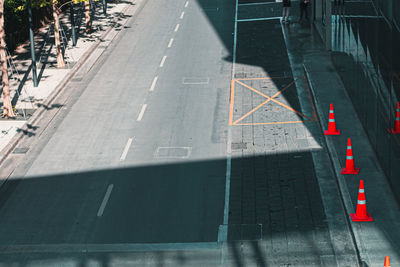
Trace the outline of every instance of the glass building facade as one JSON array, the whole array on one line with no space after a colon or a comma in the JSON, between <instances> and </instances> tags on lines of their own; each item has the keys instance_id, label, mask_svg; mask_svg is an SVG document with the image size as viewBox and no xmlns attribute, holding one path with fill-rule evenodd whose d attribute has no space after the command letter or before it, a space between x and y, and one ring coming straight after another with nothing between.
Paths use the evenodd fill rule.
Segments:
<instances>
[{"instance_id":1,"label":"glass building facade","mask_svg":"<svg viewBox=\"0 0 400 267\"><path fill-rule=\"evenodd\" d=\"M314 21L322 34L327 47L331 52L332 60L343 82L379 160L382 167L399 201L400 199L400 134L391 134L389 129L393 128L396 112L396 105L400 98L400 0L371 0L367 1L327 0L315 0L313 10Z\"/></svg>"}]
</instances>

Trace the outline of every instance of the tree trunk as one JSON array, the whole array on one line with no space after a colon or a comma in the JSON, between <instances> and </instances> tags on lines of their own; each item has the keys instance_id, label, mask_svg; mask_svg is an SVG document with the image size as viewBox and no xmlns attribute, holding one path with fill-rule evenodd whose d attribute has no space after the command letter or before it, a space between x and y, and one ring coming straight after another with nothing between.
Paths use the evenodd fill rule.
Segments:
<instances>
[{"instance_id":1,"label":"tree trunk","mask_svg":"<svg viewBox=\"0 0 400 267\"><path fill-rule=\"evenodd\" d=\"M90 9L90 2L91 1L87 0L84 2L85 6L85 16L86 24L86 28L85 32L88 33L91 31L92 22L91 18Z\"/></svg>"},{"instance_id":2,"label":"tree trunk","mask_svg":"<svg viewBox=\"0 0 400 267\"><path fill-rule=\"evenodd\" d=\"M61 68L65 66L62 51L60 39L60 38L59 17L56 5L55 0L53 0L52 3L53 12L54 24L54 29L55 41L57 60L57 68Z\"/></svg>"},{"instance_id":3,"label":"tree trunk","mask_svg":"<svg viewBox=\"0 0 400 267\"><path fill-rule=\"evenodd\" d=\"M12 107L10 95L10 91L8 75L7 60L6 45L5 40L4 17L4 0L0 0L0 49L1 71L2 78L3 94L3 117L15 117Z\"/></svg>"}]
</instances>

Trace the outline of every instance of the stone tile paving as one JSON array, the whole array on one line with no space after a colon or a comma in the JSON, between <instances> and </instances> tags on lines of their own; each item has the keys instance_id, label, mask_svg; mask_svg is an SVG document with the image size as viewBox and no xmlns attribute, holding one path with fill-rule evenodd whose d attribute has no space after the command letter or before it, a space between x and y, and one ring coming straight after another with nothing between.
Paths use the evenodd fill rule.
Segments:
<instances>
[{"instance_id":1,"label":"stone tile paving","mask_svg":"<svg viewBox=\"0 0 400 267\"><path fill-rule=\"evenodd\" d=\"M244 86L235 88L232 127L232 143L237 145L233 148L232 157L229 225L228 239L231 244L230 257L243 259L243 266L303 266L316 265L330 266L337 264L344 267L349 261L357 261L349 243L347 229L341 225L340 231L347 231L343 239L349 249L343 253L350 255L348 260L342 260L337 258L335 245L332 241L325 205L314 163L314 153L326 153L312 103L309 98L308 87L298 72L292 73L279 21L265 21L238 24L237 74L236 79L270 97L286 87L275 99L282 104L270 101L246 117L239 121L247 112L258 107L266 98ZM254 262L251 257L245 255L258 255L258 262ZM269 79L246 80L250 78L267 78Z\"/></svg>"}]
</instances>

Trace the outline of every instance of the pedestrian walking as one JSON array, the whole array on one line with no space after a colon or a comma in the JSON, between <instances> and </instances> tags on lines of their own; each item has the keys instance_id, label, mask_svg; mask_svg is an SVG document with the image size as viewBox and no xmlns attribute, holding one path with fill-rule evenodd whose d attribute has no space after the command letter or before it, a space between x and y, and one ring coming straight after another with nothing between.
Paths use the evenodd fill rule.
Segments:
<instances>
[{"instance_id":1,"label":"pedestrian walking","mask_svg":"<svg viewBox=\"0 0 400 267\"><path fill-rule=\"evenodd\" d=\"M343 15L344 13L344 8L345 0L334 0L333 10L333 14L336 15Z\"/></svg>"},{"instance_id":2,"label":"pedestrian walking","mask_svg":"<svg viewBox=\"0 0 400 267\"><path fill-rule=\"evenodd\" d=\"M300 0L300 17L299 22L302 21L303 17L303 15L308 22L308 10L309 0Z\"/></svg>"},{"instance_id":3,"label":"pedestrian walking","mask_svg":"<svg viewBox=\"0 0 400 267\"><path fill-rule=\"evenodd\" d=\"M288 25L289 21L289 17L291 4L291 0L283 0L282 3L283 9L282 18L282 22L287 23Z\"/></svg>"}]
</instances>

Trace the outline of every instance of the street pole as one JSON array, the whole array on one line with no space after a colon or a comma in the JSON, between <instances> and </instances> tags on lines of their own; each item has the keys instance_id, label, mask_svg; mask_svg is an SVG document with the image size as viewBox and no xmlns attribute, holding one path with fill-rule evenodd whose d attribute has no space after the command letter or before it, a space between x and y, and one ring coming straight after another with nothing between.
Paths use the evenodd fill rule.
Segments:
<instances>
[{"instance_id":1,"label":"street pole","mask_svg":"<svg viewBox=\"0 0 400 267\"><path fill-rule=\"evenodd\" d=\"M91 15L91 19L92 23L93 23L95 15L95 11L94 0L89 0L90 10Z\"/></svg>"},{"instance_id":2,"label":"street pole","mask_svg":"<svg viewBox=\"0 0 400 267\"><path fill-rule=\"evenodd\" d=\"M332 51L332 4L331 0L326 0L325 11L325 27L326 33L325 31L326 41L326 49L330 51L331 49Z\"/></svg>"},{"instance_id":3,"label":"street pole","mask_svg":"<svg viewBox=\"0 0 400 267\"><path fill-rule=\"evenodd\" d=\"M73 46L76 46L76 33L74 17L74 4L75 3L71 2L70 9L70 16L71 24L72 36L72 40Z\"/></svg>"},{"instance_id":4,"label":"street pole","mask_svg":"<svg viewBox=\"0 0 400 267\"><path fill-rule=\"evenodd\" d=\"M103 6L103 14L106 15L107 5L107 0L102 0Z\"/></svg>"},{"instance_id":5,"label":"street pole","mask_svg":"<svg viewBox=\"0 0 400 267\"><path fill-rule=\"evenodd\" d=\"M31 0L28 0L28 14L29 28L30 48L32 63L32 72L34 87L37 87L38 85L37 75L36 62L35 52L34 43L33 25L32 20L32 13Z\"/></svg>"}]
</instances>

